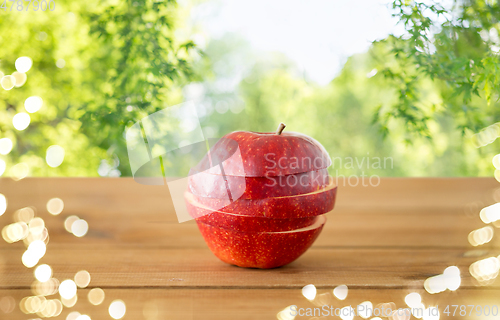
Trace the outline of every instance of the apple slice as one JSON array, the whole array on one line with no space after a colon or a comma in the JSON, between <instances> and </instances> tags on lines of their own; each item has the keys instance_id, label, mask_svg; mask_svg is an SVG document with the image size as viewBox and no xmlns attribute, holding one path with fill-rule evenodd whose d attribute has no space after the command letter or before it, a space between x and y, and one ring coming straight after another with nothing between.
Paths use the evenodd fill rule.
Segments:
<instances>
[{"instance_id":1,"label":"apple slice","mask_svg":"<svg viewBox=\"0 0 500 320\"><path fill-rule=\"evenodd\" d=\"M240 199L258 199L274 197L289 196L309 193L327 186L329 182L328 169L319 170L283 176L251 177L231 176L227 175L225 176L201 172L189 176L189 188L190 192L197 196L222 199L229 199L228 189L229 189L233 200Z\"/></svg>"},{"instance_id":2,"label":"apple slice","mask_svg":"<svg viewBox=\"0 0 500 320\"><path fill-rule=\"evenodd\" d=\"M217 211L213 211L205 207L201 207L189 202L186 202L187 208L189 213L192 217L196 217L196 221L211 225L242 232L269 232L288 231L308 226L314 224L318 217L316 216L300 218L279 219L275 219L263 217L257 217L247 216Z\"/></svg>"},{"instance_id":3,"label":"apple slice","mask_svg":"<svg viewBox=\"0 0 500 320\"><path fill-rule=\"evenodd\" d=\"M192 168L190 174L204 172L221 175L252 177L281 176L319 170L327 168L333 163L326 150L318 141L304 134L293 132L266 133L235 131L226 135L218 141L196 167ZM221 165L214 165L214 158L216 163Z\"/></svg>"},{"instance_id":4,"label":"apple slice","mask_svg":"<svg viewBox=\"0 0 500 320\"><path fill-rule=\"evenodd\" d=\"M317 216L333 210L335 202L337 186L331 177L330 182L328 186L317 191L305 194L282 197L276 197L260 199L240 199L233 201L222 199L216 199L196 196L187 191L184 194L186 202L202 209L196 211L197 215L193 218L197 218L217 211L236 214L244 216L261 217L281 219L299 218Z\"/></svg>"},{"instance_id":5,"label":"apple slice","mask_svg":"<svg viewBox=\"0 0 500 320\"><path fill-rule=\"evenodd\" d=\"M320 233L326 221L326 216L320 216L314 224L310 226L292 231L276 232L242 232L209 225L198 221L198 227L206 242L210 250L221 260L226 263L242 267L267 269L279 267L292 262L302 255L313 243Z\"/></svg>"}]
</instances>

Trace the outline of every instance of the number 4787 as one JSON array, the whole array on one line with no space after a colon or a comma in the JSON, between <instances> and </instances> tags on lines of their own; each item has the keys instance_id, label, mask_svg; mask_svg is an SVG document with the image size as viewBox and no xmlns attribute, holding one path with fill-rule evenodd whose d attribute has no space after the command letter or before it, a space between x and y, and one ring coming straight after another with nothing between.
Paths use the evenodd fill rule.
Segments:
<instances>
[{"instance_id":1,"label":"number 4787","mask_svg":"<svg viewBox=\"0 0 500 320\"><path fill-rule=\"evenodd\" d=\"M0 8L5 11L10 10L8 11L13 11L13 9L19 11L28 11L30 8L30 4L33 11L39 11L37 10L46 11L47 9L54 12L56 4L55 5L55 0L39 0L41 1L35 0L4 0ZM7 3L10 2L10 9Z\"/></svg>"}]
</instances>

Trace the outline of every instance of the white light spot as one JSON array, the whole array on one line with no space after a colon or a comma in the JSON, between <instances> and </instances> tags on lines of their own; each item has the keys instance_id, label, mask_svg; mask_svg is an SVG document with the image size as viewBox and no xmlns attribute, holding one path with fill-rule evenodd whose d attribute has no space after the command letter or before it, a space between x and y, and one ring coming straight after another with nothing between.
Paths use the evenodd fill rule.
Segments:
<instances>
[{"instance_id":1,"label":"white light spot","mask_svg":"<svg viewBox=\"0 0 500 320\"><path fill-rule=\"evenodd\" d=\"M104 291L102 289L98 288L93 288L88 294L88 299L91 304L95 305L99 305L104 301L105 295Z\"/></svg>"},{"instance_id":2,"label":"white light spot","mask_svg":"<svg viewBox=\"0 0 500 320\"><path fill-rule=\"evenodd\" d=\"M0 81L0 84L4 90L10 90L14 87L16 83L16 79L14 76L10 75L6 75L2 77Z\"/></svg>"},{"instance_id":3,"label":"white light spot","mask_svg":"<svg viewBox=\"0 0 500 320\"><path fill-rule=\"evenodd\" d=\"M45 243L41 240L35 240L29 245L27 251L35 257L35 258L39 260L40 259L44 256L46 251L46 247Z\"/></svg>"},{"instance_id":4,"label":"white light spot","mask_svg":"<svg viewBox=\"0 0 500 320\"><path fill-rule=\"evenodd\" d=\"M59 68L64 68L66 63L64 59L58 59L56 62L56 66Z\"/></svg>"},{"instance_id":5,"label":"white light spot","mask_svg":"<svg viewBox=\"0 0 500 320\"><path fill-rule=\"evenodd\" d=\"M227 101L221 100L216 103L215 108L216 111L221 114L225 114L229 109L229 105Z\"/></svg>"},{"instance_id":6,"label":"white light spot","mask_svg":"<svg viewBox=\"0 0 500 320\"><path fill-rule=\"evenodd\" d=\"M90 274L89 272L85 270L80 270L82 271L77 272L74 278L74 280L78 287L82 288L86 288L89 284L91 279Z\"/></svg>"},{"instance_id":7,"label":"white light spot","mask_svg":"<svg viewBox=\"0 0 500 320\"><path fill-rule=\"evenodd\" d=\"M340 311L340 318L343 320L352 320L354 317L355 313L354 309L350 306L345 306L347 307L343 307Z\"/></svg>"},{"instance_id":8,"label":"white light spot","mask_svg":"<svg viewBox=\"0 0 500 320\"><path fill-rule=\"evenodd\" d=\"M126 308L125 303L121 300L116 300L112 302L109 307L109 312L110 316L114 319L119 319L123 318L126 312Z\"/></svg>"},{"instance_id":9,"label":"white light spot","mask_svg":"<svg viewBox=\"0 0 500 320\"><path fill-rule=\"evenodd\" d=\"M58 215L63 211L64 207L64 201L59 198L53 198L48 201L46 206L49 213L53 215Z\"/></svg>"},{"instance_id":10,"label":"white light spot","mask_svg":"<svg viewBox=\"0 0 500 320\"><path fill-rule=\"evenodd\" d=\"M31 69L32 65L33 62L32 62L31 58L27 57L23 56L25 57L19 57L15 62L15 66L17 71L23 73L25 73Z\"/></svg>"},{"instance_id":11,"label":"white light spot","mask_svg":"<svg viewBox=\"0 0 500 320\"><path fill-rule=\"evenodd\" d=\"M345 285L341 285L337 287L333 290L333 292L334 296L338 299L340 300L344 300L347 296L348 292L348 287Z\"/></svg>"},{"instance_id":12,"label":"white light spot","mask_svg":"<svg viewBox=\"0 0 500 320\"><path fill-rule=\"evenodd\" d=\"M74 221L71 226L71 231L75 236L80 237L81 237L85 236L88 231L88 224L85 220L81 219Z\"/></svg>"},{"instance_id":13,"label":"white light spot","mask_svg":"<svg viewBox=\"0 0 500 320\"><path fill-rule=\"evenodd\" d=\"M0 140L0 154L5 155L6 155L11 152L11 151L13 147L13 143L11 139L7 138L3 138L1 139Z\"/></svg>"},{"instance_id":14,"label":"white light spot","mask_svg":"<svg viewBox=\"0 0 500 320\"><path fill-rule=\"evenodd\" d=\"M90 316L86 315L82 315L78 316L79 317L75 319L77 320L91 320Z\"/></svg>"},{"instance_id":15,"label":"white light spot","mask_svg":"<svg viewBox=\"0 0 500 320\"><path fill-rule=\"evenodd\" d=\"M314 300L314 299L316 296L317 292L316 287L312 284L311 284L304 286L302 289L302 294L306 299L310 300Z\"/></svg>"},{"instance_id":16,"label":"white light spot","mask_svg":"<svg viewBox=\"0 0 500 320\"><path fill-rule=\"evenodd\" d=\"M78 218L80 217L76 216L72 215L72 216L67 217L64 223L64 226L67 232L72 233L72 229L71 228L74 222L80 219Z\"/></svg>"},{"instance_id":17,"label":"white light spot","mask_svg":"<svg viewBox=\"0 0 500 320\"><path fill-rule=\"evenodd\" d=\"M79 316L80 316L82 315L78 312L76 311L72 311L74 312L69 313L66 318L66 320L77 320Z\"/></svg>"},{"instance_id":18,"label":"white light spot","mask_svg":"<svg viewBox=\"0 0 500 320\"><path fill-rule=\"evenodd\" d=\"M58 145L52 145L47 149L46 154L46 161L49 166L54 168L60 166L62 163L64 159L65 153L64 148Z\"/></svg>"},{"instance_id":19,"label":"white light spot","mask_svg":"<svg viewBox=\"0 0 500 320\"><path fill-rule=\"evenodd\" d=\"M370 301L367 301L363 302L357 306L357 314L361 317L365 319L371 317L373 310L373 305Z\"/></svg>"},{"instance_id":20,"label":"white light spot","mask_svg":"<svg viewBox=\"0 0 500 320\"><path fill-rule=\"evenodd\" d=\"M35 276L36 279L40 282L47 282L52 276L52 270L50 266L46 264L42 264L36 268L34 272Z\"/></svg>"},{"instance_id":21,"label":"white light spot","mask_svg":"<svg viewBox=\"0 0 500 320\"><path fill-rule=\"evenodd\" d=\"M19 163L12 167L10 171L13 179L17 181L18 181L28 176L29 174L29 168L27 164L25 163Z\"/></svg>"},{"instance_id":22,"label":"white light spot","mask_svg":"<svg viewBox=\"0 0 500 320\"><path fill-rule=\"evenodd\" d=\"M59 289L59 293L62 298L67 300L71 299L76 295L77 291L77 287L74 281L67 279L69 280L65 280L60 284Z\"/></svg>"},{"instance_id":23,"label":"white light spot","mask_svg":"<svg viewBox=\"0 0 500 320\"><path fill-rule=\"evenodd\" d=\"M26 99L24 103L25 110L30 113L32 113L36 112L41 108L43 104L43 100L41 97L37 96L31 96Z\"/></svg>"},{"instance_id":24,"label":"white light spot","mask_svg":"<svg viewBox=\"0 0 500 320\"><path fill-rule=\"evenodd\" d=\"M13 124L14 128L20 131L24 130L25 129L29 126L30 122L30 116L26 113L22 112L15 115L14 116L12 122L13 120Z\"/></svg>"},{"instance_id":25,"label":"white light spot","mask_svg":"<svg viewBox=\"0 0 500 320\"><path fill-rule=\"evenodd\" d=\"M24 85L26 83L27 79L27 75L24 73L19 72L15 72L11 75L16 79L15 86L16 87L20 87Z\"/></svg>"},{"instance_id":26,"label":"white light spot","mask_svg":"<svg viewBox=\"0 0 500 320\"><path fill-rule=\"evenodd\" d=\"M417 308L421 303L421 295L418 293L414 292L409 294L405 297L405 303L411 308Z\"/></svg>"},{"instance_id":27,"label":"white light spot","mask_svg":"<svg viewBox=\"0 0 500 320\"><path fill-rule=\"evenodd\" d=\"M31 268L35 266L38 262L39 260L34 252L28 250L24 252L22 256L22 262L27 268Z\"/></svg>"},{"instance_id":28,"label":"white light spot","mask_svg":"<svg viewBox=\"0 0 500 320\"><path fill-rule=\"evenodd\" d=\"M376 75L378 71L377 69L373 69L365 75L367 76L365 77L370 78Z\"/></svg>"}]
</instances>

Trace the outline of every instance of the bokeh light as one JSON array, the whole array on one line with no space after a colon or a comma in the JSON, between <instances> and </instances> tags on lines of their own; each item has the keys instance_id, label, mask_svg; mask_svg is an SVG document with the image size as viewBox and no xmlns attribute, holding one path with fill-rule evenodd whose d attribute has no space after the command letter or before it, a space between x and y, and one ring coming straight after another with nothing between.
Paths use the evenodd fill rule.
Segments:
<instances>
[{"instance_id":1,"label":"bokeh light","mask_svg":"<svg viewBox=\"0 0 500 320\"><path fill-rule=\"evenodd\" d=\"M29 113L33 113L39 111L43 104L43 101L41 97L37 96L31 96L26 99L24 103L25 110Z\"/></svg>"},{"instance_id":2,"label":"bokeh light","mask_svg":"<svg viewBox=\"0 0 500 320\"><path fill-rule=\"evenodd\" d=\"M494 229L490 226L487 226L473 231L469 233L468 238L469 243L473 246L477 246L482 245L491 241L493 237L494 233Z\"/></svg>"},{"instance_id":3,"label":"bokeh light","mask_svg":"<svg viewBox=\"0 0 500 320\"><path fill-rule=\"evenodd\" d=\"M3 313L7 314L13 312L15 308L16 304L16 302L14 298L10 296L5 296L0 299L0 309Z\"/></svg>"},{"instance_id":4,"label":"bokeh light","mask_svg":"<svg viewBox=\"0 0 500 320\"><path fill-rule=\"evenodd\" d=\"M14 87L16 83L16 79L14 76L10 75L4 75L0 80L0 84L4 90L10 90Z\"/></svg>"},{"instance_id":5,"label":"bokeh light","mask_svg":"<svg viewBox=\"0 0 500 320\"><path fill-rule=\"evenodd\" d=\"M110 305L108 311L109 311L109 315L114 319L119 319L123 318L126 312L126 307L125 303L121 300L114 300Z\"/></svg>"},{"instance_id":6,"label":"bokeh light","mask_svg":"<svg viewBox=\"0 0 500 320\"><path fill-rule=\"evenodd\" d=\"M484 259L475 262L470 265L469 270L472 276L481 284L487 284L498 276L500 268L500 261L495 257L492 257Z\"/></svg>"},{"instance_id":7,"label":"bokeh light","mask_svg":"<svg viewBox=\"0 0 500 320\"><path fill-rule=\"evenodd\" d=\"M500 203L497 203L484 208L480 211L480 219L486 224L494 222L498 220L500 220Z\"/></svg>"},{"instance_id":8,"label":"bokeh light","mask_svg":"<svg viewBox=\"0 0 500 320\"><path fill-rule=\"evenodd\" d=\"M59 281L55 278L50 278L48 281L44 282L34 281L31 286L32 292L36 295L41 295L46 296L55 294L59 291L58 290L60 284Z\"/></svg>"},{"instance_id":9,"label":"bokeh light","mask_svg":"<svg viewBox=\"0 0 500 320\"><path fill-rule=\"evenodd\" d=\"M302 289L302 295L307 299L313 301L316 296L317 292L316 287L312 284L311 284L304 286Z\"/></svg>"},{"instance_id":10,"label":"bokeh light","mask_svg":"<svg viewBox=\"0 0 500 320\"><path fill-rule=\"evenodd\" d=\"M352 320L354 317L355 311L351 306L347 306L342 308L341 307L340 314L340 318L343 320Z\"/></svg>"},{"instance_id":11,"label":"bokeh light","mask_svg":"<svg viewBox=\"0 0 500 320\"><path fill-rule=\"evenodd\" d=\"M50 266L46 264L42 264L37 267L34 272L35 277L39 282L44 283L51 279L52 275L52 270Z\"/></svg>"},{"instance_id":12,"label":"bokeh light","mask_svg":"<svg viewBox=\"0 0 500 320\"><path fill-rule=\"evenodd\" d=\"M52 145L47 148L46 155L46 160L47 164L51 167L57 167L61 165L64 159L65 152L63 147L62 147L58 145Z\"/></svg>"},{"instance_id":13,"label":"bokeh light","mask_svg":"<svg viewBox=\"0 0 500 320\"><path fill-rule=\"evenodd\" d=\"M90 273L85 270L80 270L82 271L77 272L74 278L74 280L77 286L81 288L85 288L89 285L91 278Z\"/></svg>"},{"instance_id":14,"label":"bokeh light","mask_svg":"<svg viewBox=\"0 0 500 320\"><path fill-rule=\"evenodd\" d=\"M78 300L78 296L75 294L72 298L68 299L62 298L61 296L61 301L65 307L70 308L76 305L76 304Z\"/></svg>"},{"instance_id":15,"label":"bokeh light","mask_svg":"<svg viewBox=\"0 0 500 320\"><path fill-rule=\"evenodd\" d=\"M79 219L72 223L71 228L71 232L77 237L82 237L86 235L88 231L88 224L85 220L81 219Z\"/></svg>"},{"instance_id":16,"label":"bokeh light","mask_svg":"<svg viewBox=\"0 0 500 320\"><path fill-rule=\"evenodd\" d=\"M77 291L77 287L74 281L69 279L62 281L59 287L59 293L62 298L67 300L71 299L76 296Z\"/></svg>"},{"instance_id":17,"label":"bokeh light","mask_svg":"<svg viewBox=\"0 0 500 320\"><path fill-rule=\"evenodd\" d=\"M48 212L53 215L58 215L63 211L64 207L64 203L62 199L58 198L51 198L47 203L46 207Z\"/></svg>"},{"instance_id":18,"label":"bokeh light","mask_svg":"<svg viewBox=\"0 0 500 320\"><path fill-rule=\"evenodd\" d=\"M10 171L12 178L16 181L23 179L29 175L29 166L25 163L18 163L10 169Z\"/></svg>"},{"instance_id":19,"label":"bokeh light","mask_svg":"<svg viewBox=\"0 0 500 320\"><path fill-rule=\"evenodd\" d=\"M13 243L19 241L23 239L28 235L29 229L26 223L22 222L18 222L5 226L2 230L2 236L4 240L8 243Z\"/></svg>"},{"instance_id":20,"label":"bokeh light","mask_svg":"<svg viewBox=\"0 0 500 320\"><path fill-rule=\"evenodd\" d=\"M289 306L278 312L277 317L278 320L292 320L296 318L293 314L295 311L294 306ZM149 311L146 313L146 309L144 309L143 313L146 319L156 319L158 313L158 309L156 305L153 306L156 306L156 309L151 309L153 310L155 315L154 316L146 316L146 314L151 315L149 314L153 313Z\"/></svg>"},{"instance_id":21,"label":"bokeh light","mask_svg":"<svg viewBox=\"0 0 500 320\"><path fill-rule=\"evenodd\" d=\"M91 320L90 316L83 314L85 315L81 315L75 320Z\"/></svg>"},{"instance_id":22,"label":"bokeh light","mask_svg":"<svg viewBox=\"0 0 500 320\"><path fill-rule=\"evenodd\" d=\"M1 139L0 140L0 154L5 155L6 155L11 152L11 151L13 147L13 143L11 139L7 138L3 138Z\"/></svg>"},{"instance_id":23,"label":"bokeh light","mask_svg":"<svg viewBox=\"0 0 500 320\"><path fill-rule=\"evenodd\" d=\"M74 320L78 319L79 315L80 316L82 315L77 311L74 311L70 312L67 316L65 320Z\"/></svg>"},{"instance_id":24,"label":"bokeh light","mask_svg":"<svg viewBox=\"0 0 500 320\"><path fill-rule=\"evenodd\" d=\"M7 208L7 201L6 197L2 194L0 192L0 216L4 214Z\"/></svg>"},{"instance_id":25,"label":"bokeh light","mask_svg":"<svg viewBox=\"0 0 500 320\"><path fill-rule=\"evenodd\" d=\"M95 305L99 305L104 301L105 295L104 291L100 288L94 288L90 290L88 294L88 299L91 304Z\"/></svg>"},{"instance_id":26,"label":"bokeh light","mask_svg":"<svg viewBox=\"0 0 500 320\"><path fill-rule=\"evenodd\" d=\"M411 308L418 308L421 304L422 301L420 293L414 292L407 295L406 294L405 300L404 298L406 304Z\"/></svg>"},{"instance_id":27,"label":"bokeh light","mask_svg":"<svg viewBox=\"0 0 500 320\"><path fill-rule=\"evenodd\" d=\"M64 59L58 59L56 62L56 66L59 68L64 68L66 63Z\"/></svg>"},{"instance_id":28,"label":"bokeh light","mask_svg":"<svg viewBox=\"0 0 500 320\"><path fill-rule=\"evenodd\" d=\"M65 219L64 226L67 232L72 233L72 229L71 231L72 226L75 221L79 220L79 217L74 215L70 216Z\"/></svg>"},{"instance_id":29,"label":"bokeh light","mask_svg":"<svg viewBox=\"0 0 500 320\"><path fill-rule=\"evenodd\" d=\"M16 79L15 83L15 87L20 87L24 85L26 83L27 79L27 75L24 73L19 72L15 72L11 75Z\"/></svg>"},{"instance_id":30,"label":"bokeh light","mask_svg":"<svg viewBox=\"0 0 500 320\"><path fill-rule=\"evenodd\" d=\"M14 216L15 221L19 222L23 222L27 224L29 224L32 219L34 218L35 214L35 212L33 208L31 207L24 207L26 208L22 208L15 211Z\"/></svg>"},{"instance_id":31,"label":"bokeh light","mask_svg":"<svg viewBox=\"0 0 500 320\"><path fill-rule=\"evenodd\" d=\"M370 301L366 301L361 303L358 305L357 313L361 318L366 319L370 317L371 317L373 310L373 305Z\"/></svg>"},{"instance_id":32,"label":"bokeh light","mask_svg":"<svg viewBox=\"0 0 500 320\"><path fill-rule=\"evenodd\" d=\"M347 296L348 292L348 287L345 285L341 285L334 288L333 293L336 298L340 300L345 300Z\"/></svg>"},{"instance_id":33,"label":"bokeh light","mask_svg":"<svg viewBox=\"0 0 500 320\"><path fill-rule=\"evenodd\" d=\"M72 311L74 312L71 312L67 315L66 320L75 320L80 316L82 315L77 311Z\"/></svg>"},{"instance_id":34,"label":"bokeh light","mask_svg":"<svg viewBox=\"0 0 500 320\"><path fill-rule=\"evenodd\" d=\"M23 112L17 113L19 114L14 115L13 120L12 120L14 128L20 131L24 130L29 126L30 122L30 117L27 113Z\"/></svg>"},{"instance_id":35,"label":"bokeh light","mask_svg":"<svg viewBox=\"0 0 500 320\"><path fill-rule=\"evenodd\" d=\"M16 70L19 72L25 73L31 69L33 63L31 58L24 56L17 59L16 58L15 64Z\"/></svg>"}]
</instances>

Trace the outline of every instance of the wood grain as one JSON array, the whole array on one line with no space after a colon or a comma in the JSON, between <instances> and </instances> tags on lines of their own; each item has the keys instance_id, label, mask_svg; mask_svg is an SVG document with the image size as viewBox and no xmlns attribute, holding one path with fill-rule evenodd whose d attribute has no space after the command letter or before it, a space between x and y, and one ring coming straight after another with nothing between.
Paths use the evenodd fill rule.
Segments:
<instances>
[{"instance_id":1,"label":"wood grain","mask_svg":"<svg viewBox=\"0 0 500 320\"><path fill-rule=\"evenodd\" d=\"M107 308L113 299L123 299L127 305L126 319L276 319L277 312L294 303L300 307L313 307L320 302L308 302L300 292L305 284L314 284L323 300L335 306L356 305L367 299L375 303L394 301L398 307L405 307L403 297L410 292L420 292L426 304L498 304L500 285L498 281L487 287L479 286L468 271L470 264L480 259L500 254L500 243L497 236L488 244L475 248L468 243L467 236L471 230L485 226L478 217L480 209L500 200L499 184L491 178L382 178L378 187L348 186L343 180L339 181L338 201L322 233L312 248L292 264L275 270L252 270L225 265L211 254L193 222L177 223L167 187L139 185L129 178L28 178L17 182L0 178L0 191L8 200L7 212L0 217L0 228L13 222L13 211L26 206L34 206L49 230L50 241L45 255L39 263L50 264L58 280L71 279L78 270L88 270L93 278L88 288L99 287L106 291L106 299L103 305L93 306L85 299L89 289L79 289L79 300L75 307L64 310L58 318L63 320L72 309L88 314L94 319L110 319ZM21 257L26 247L21 243L8 244L0 240L0 319L31 319L22 313L17 305L23 297L30 295L30 287L34 280L33 270L22 266ZM463 282L458 291L430 295L422 289L426 278L438 274L451 265L459 266ZM64 230L64 219L74 214L88 221L90 229L86 237L78 238ZM65 203L64 211L58 216L51 216L45 208L47 200L54 197L60 197ZM331 290L342 283L349 286L348 300L340 301L331 296ZM16 299L16 308L11 313L3 313L1 298L8 296ZM460 319L475 319L479 317L449 317Z\"/></svg>"}]
</instances>

